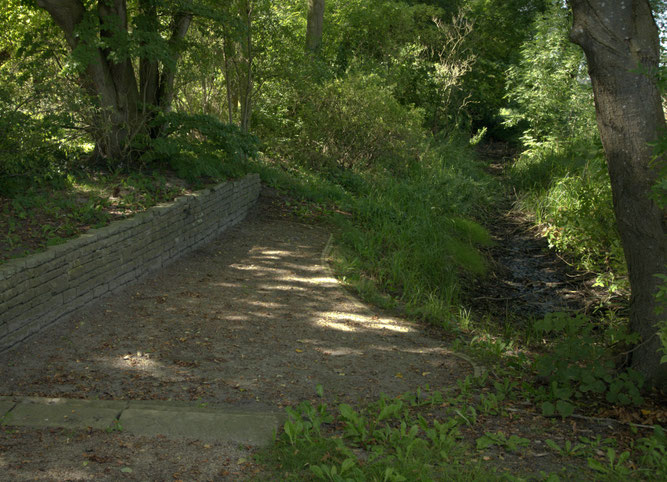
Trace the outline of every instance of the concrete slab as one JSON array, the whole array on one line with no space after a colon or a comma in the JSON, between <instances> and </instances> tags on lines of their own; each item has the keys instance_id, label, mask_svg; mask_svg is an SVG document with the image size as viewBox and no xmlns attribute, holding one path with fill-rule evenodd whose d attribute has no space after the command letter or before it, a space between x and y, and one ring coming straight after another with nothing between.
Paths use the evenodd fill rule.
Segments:
<instances>
[{"instance_id":1,"label":"concrete slab","mask_svg":"<svg viewBox=\"0 0 667 482\"><path fill-rule=\"evenodd\" d=\"M134 408L130 407L121 414L119 422L122 430L139 435L162 435L170 437L180 437L211 441L226 441L254 445L269 445L273 440L273 435L280 423L280 417L274 414L253 412L242 413L238 411L228 412L212 409L200 409L170 408L166 406L150 408Z\"/></svg>"},{"instance_id":2,"label":"concrete slab","mask_svg":"<svg viewBox=\"0 0 667 482\"><path fill-rule=\"evenodd\" d=\"M146 409L159 410L182 411L192 411L206 413L215 413L250 414L272 415L284 419L286 415L281 411L276 411L275 408L265 404L255 403L238 406L227 404L210 403L206 402L202 403L189 401L172 401L150 400L132 400L128 402L128 409Z\"/></svg>"},{"instance_id":3,"label":"concrete slab","mask_svg":"<svg viewBox=\"0 0 667 482\"><path fill-rule=\"evenodd\" d=\"M127 402L119 401L95 401L53 398L27 398L20 401L7 417L5 424L15 426L46 427L59 427L79 429L91 427L97 429L104 429L109 427L119 415L122 410L127 406Z\"/></svg>"},{"instance_id":4,"label":"concrete slab","mask_svg":"<svg viewBox=\"0 0 667 482\"><path fill-rule=\"evenodd\" d=\"M10 400L0 399L0 424L5 423L4 419L6 414L16 405L16 401Z\"/></svg>"}]
</instances>

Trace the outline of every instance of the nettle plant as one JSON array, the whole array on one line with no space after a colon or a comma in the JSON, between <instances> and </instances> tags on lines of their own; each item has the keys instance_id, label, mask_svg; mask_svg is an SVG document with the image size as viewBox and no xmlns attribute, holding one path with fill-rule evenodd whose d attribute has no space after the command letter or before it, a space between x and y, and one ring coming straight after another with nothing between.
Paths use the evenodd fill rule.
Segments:
<instances>
[{"instance_id":1,"label":"nettle plant","mask_svg":"<svg viewBox=\"0 0 667 482\"><path fill-rule=\"evenodd\" d=\"M640 405L643 401L640 391L644 383L643 375L630 368L620 371L616 369L611 348L593 333L594 324L588 317L581 315L572 316L567 313L551 313L535 324L535 329L540 336L550 335L557 336L558 340L551 351L538 357L534 365L539 375L547 381L548 386L539 391L538 398L542 400L542 410L544 415L552 415L557 413L563 417L570 416L574 411L576 400L592 394L604 395L607 402L624 405ZM612 345L631 345L636 343L638 335L629 333L624 327L609 327L605 333L605 338Z\"/></svg>"}]
</instances>

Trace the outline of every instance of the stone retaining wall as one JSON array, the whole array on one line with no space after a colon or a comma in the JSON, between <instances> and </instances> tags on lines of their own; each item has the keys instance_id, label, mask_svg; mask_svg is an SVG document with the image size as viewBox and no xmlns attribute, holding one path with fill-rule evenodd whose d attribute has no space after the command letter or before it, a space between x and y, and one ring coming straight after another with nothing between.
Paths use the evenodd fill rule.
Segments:
<instances>
[{"instance_id":1,"label":"stone retaining wall","mask_svg":"<svg viewBox=\"0 0 667 482\"><path fill-rule=\"evenodd\" d=\"M210 241L226 229L241 221L258 198L260 187L259 175L251 174L240 180L225 183L177 199L172 203L156 206L127 220L117 221L103 228L90 230L79 237L61 245L51 247L45 252L0 264L0 352L4 351L35 333L115 290L122 288L151 272L158 270L185 254Z\"/></svg>"}]
</instances>

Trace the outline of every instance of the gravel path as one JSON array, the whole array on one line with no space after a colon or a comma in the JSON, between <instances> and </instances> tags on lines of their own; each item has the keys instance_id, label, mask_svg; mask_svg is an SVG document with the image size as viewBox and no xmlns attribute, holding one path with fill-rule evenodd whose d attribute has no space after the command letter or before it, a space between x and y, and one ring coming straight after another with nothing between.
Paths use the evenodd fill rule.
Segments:
<instances>
[{"instance_id":1,"label":"gravel path","mask_svg":"<svg viewBox=\"0 0 667 482\"><path fill-rule=\"evenodd\" d=\"M316 385L321 383L329 402L358 402L385 393L392 396L428 384L435 387L455 385L455 380L473 372L470 363L449 351L432 329L383 314L364 305L340 287L320 258L330 236L322 227L298 223L280 211L276 195L263 195L248 219L206 247L182 259L166 269L29 340L21 346L0 356L0 396L38 396L98 399L177 400L275 408L314 398Z\"/></svg>"},{"instance_id":2,"label":"gravel path","mask_svg":"<svg viewBox=\"0 0 667 482\"><path fill-rule=\"evenodd\" d=\"M204 248L62 323L49 329L16 348L0 355L0 396L18 397L32 396L88 399L197 401L200 406L274 411L306 399L316 399L316 384L322 384L327 403L354 403L378 396L382 392L392 396L428 384L437 388L455 385L456 380L474 372L470 362L449 350L437 330L388 316L359 302L336 282L322 256L330 236L322 227L299 223L282 211L279 197L266 190L247 219ZM252 460L253 446L154 436L138 436L115 430L81 430L3 426L0 419L0 480L239 480L253 476L259 469Z\"/></svg>"}]
</instances>

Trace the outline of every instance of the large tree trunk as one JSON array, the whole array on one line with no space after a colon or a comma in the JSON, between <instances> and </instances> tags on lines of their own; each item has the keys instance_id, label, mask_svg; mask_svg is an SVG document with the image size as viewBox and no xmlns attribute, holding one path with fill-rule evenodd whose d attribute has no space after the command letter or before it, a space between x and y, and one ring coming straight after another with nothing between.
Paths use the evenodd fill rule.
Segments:
<instances>
[{"instance_id":1,"label":"large tree trunk","mask_svg":"<svg viewBox=\"0 0 667 482\"><path fill-rule=\"evenodd\" d=\"M306 31L306 49L314 53L318 52L321 49L324 18L325 0L308 0L307 30Z\"/></svg>"},{"instance_id":2,"label":"large tree trunk","mask_svg":"<svg viewBox=\"0 0 667 482\"><path fill-rule=\"evenodd\" d=\"M101 110L95 123L93 135L96 141L95 155L103 159L108 163L122 163L127 155L128 138L136 127L138 91L130 60L118 64L108 61L106 52L94 48L95 57L86 67L83 82L88 91L98 98ZM76 28L83 20L86 12L81 0L37 0L37 4L48 12L64 33L69 46L73 50L91 40L76 34ZM109 26L109 16L114 16L120 20L121 25L127 25L125 0L114 0L113 4L100 2L98 10L102 27L101 36L112 35L105 25Z\"/></svg>"},{"instance_id":3,"label":"large tree trunk","mask_svg":"<svg viewBox=\"0 0 667 482\"><path fill-rule=\"evenodd\" d=\"M96 142L95 156L112 166L121 166L132 160L132 140L139 134L148 134L154 137L159 136L162 130L159 126L149 132L148 125L158 111L167 112L171 109L178 56L178 45L187 33L192 17L190 13L178 13L173 20L169 46L173 54L173 61L160 67L160 62L154 58L139 58L139 84L136 76L132 60L128 58L115 63L111 50L104 50L93 46L98 39L77 33L77 28L87 14L86 8L81 0L37 0L37 5L46 10L62 30L72 51L80 46L87 46L94 55L82 75L82 82L88 91L98 99L99 109L90 131ZM99 39L111 39L119 30L128 31L127 0L98 0L97 11L100 23ZM157 33L159 23L156 2L151 0L139 0L139 11L142 16L142 27L152 33Z\"/></svg>"},{"instance_id":4,"label":"large tree trunk","mask_svg":"<svg viewBox=\"0 0 667 482\"><path fill-rule=\"evenodd\" d=\"M641 335L641 341L632 354L632 364L655 386L665 388L667 381L667 364L660 365L660 340L657 334L657 324L665 321L655 313L656 306L655 295L659 284L655 274L665 274L667 261L666 212L652 200L650 193L657 180L660 168L665 162L664 157L652 163L652 148L650 144L656 140L665 126L665 118L655 77L659 58L659 35L648 0L630 0L615 2L600 0L569 0L575 19L570 34L571 40L582 47L586 55L595 98L597 120L611 179L615 213L628 266L632 294L630 317L632 329Z\"/></svg>"}]
</instances>

